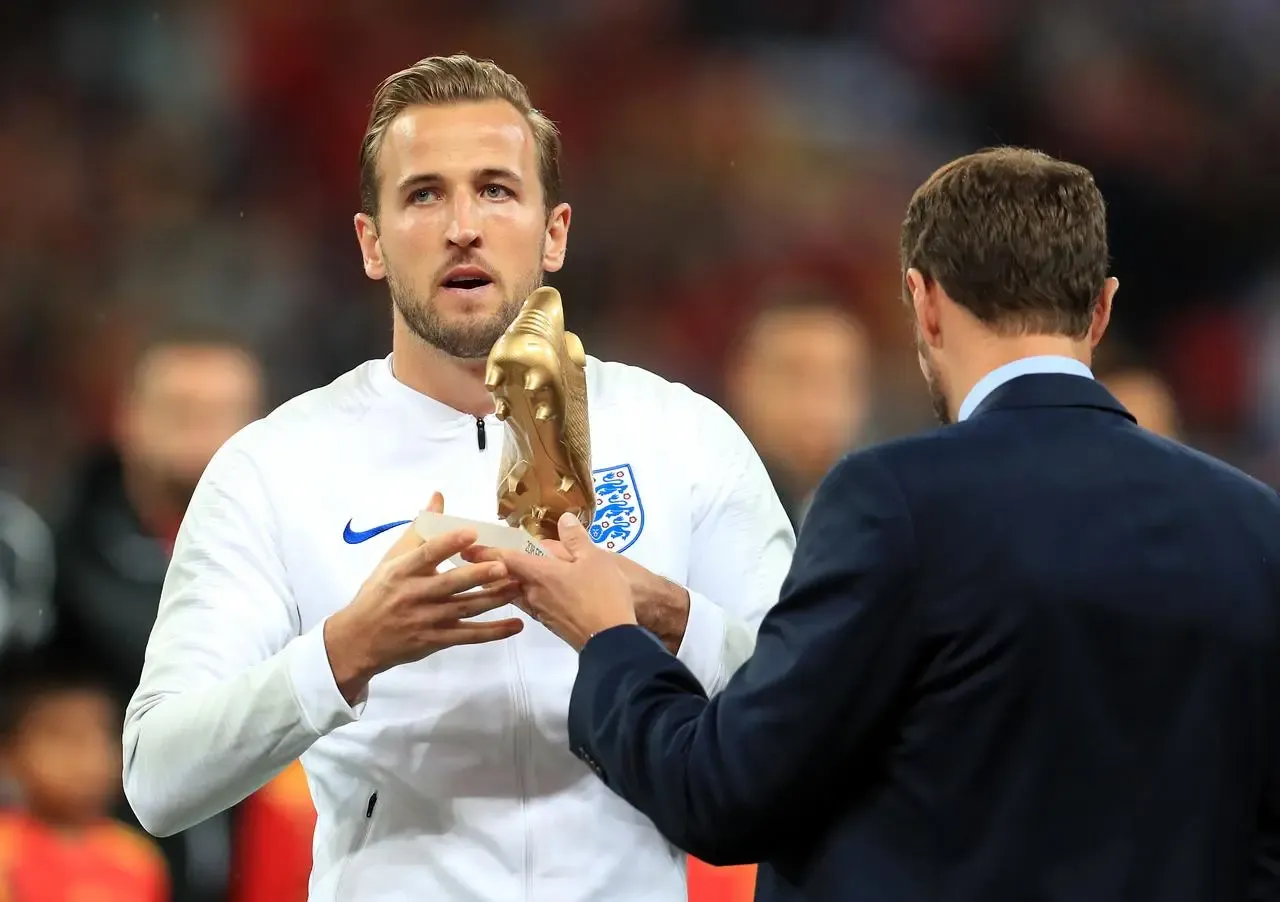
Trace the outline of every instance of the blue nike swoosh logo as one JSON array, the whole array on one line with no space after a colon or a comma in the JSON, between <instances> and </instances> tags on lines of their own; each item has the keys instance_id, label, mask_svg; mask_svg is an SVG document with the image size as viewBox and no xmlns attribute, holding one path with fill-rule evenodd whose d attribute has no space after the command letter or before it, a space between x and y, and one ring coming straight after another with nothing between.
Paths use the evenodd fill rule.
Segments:
<instances>
[{"instance_id":1,"label":"blue nike swoosh logo","mask_svg":"<svg viewBox=\"0 0 1280 902\"><path fill-rule=\"evenodd\" d=\"M387 531L412 522L411 520L404 520L387 523L362 531L353 531L350 519L344 528L343 537L344 541L349 544L358 544L371 539Z\"/></svg>"}]
</instances>

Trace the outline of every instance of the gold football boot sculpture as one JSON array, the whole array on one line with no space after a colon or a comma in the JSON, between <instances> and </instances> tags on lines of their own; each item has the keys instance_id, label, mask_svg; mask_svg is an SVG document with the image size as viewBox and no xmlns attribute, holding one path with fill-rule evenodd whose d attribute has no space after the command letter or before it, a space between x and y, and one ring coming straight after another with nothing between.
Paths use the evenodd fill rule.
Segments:
<instances>
[{"instance_id":1,"label":"gold football boot sculpture","mask_svg":"<svg viewBox=\"0 0 1280 902\"><path fill-rule=\"evenodd\" d=\"M555 288L541 287L529 296L518 315L489 353L485 383L495 400L496 415L506 426L498 489L498 515L511 526L522 527L536 539L555 539L558 534L556 522L563 513L572 512L589 529L594 515L594 491L591 473L584 349L576 334L565 331L561 296Z\"/></svg>"}]
</instances>

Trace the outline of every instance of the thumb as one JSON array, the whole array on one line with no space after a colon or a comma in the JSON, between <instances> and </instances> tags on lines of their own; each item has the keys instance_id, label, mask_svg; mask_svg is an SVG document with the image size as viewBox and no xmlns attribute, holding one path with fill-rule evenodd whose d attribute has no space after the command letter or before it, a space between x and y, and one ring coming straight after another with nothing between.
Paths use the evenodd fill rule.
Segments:
<instances>
[{"instance_id":1,"label":"thumb","mask_svg":"<svg viewBox=\"0 0 1280 902\"><path fill-rule=\"evenodd\" d=\"M383 557L384 561L392 560L422 545L424 541L412 524L410 524ZM438 492L434 492L426 510L438 514L443 514L443 496Z\"/></svg>"},{"instance_id":2,"label":"thumb","mask_svg":"<svg viewBox=\"0 0 1280 902\"><path fill-rule=\"evenodd\" d=\"M588 533L576 516L571 513L564 513L558 521L559 542L575 560L591 549L592 544Z\"/></svg>"}]
</instances>

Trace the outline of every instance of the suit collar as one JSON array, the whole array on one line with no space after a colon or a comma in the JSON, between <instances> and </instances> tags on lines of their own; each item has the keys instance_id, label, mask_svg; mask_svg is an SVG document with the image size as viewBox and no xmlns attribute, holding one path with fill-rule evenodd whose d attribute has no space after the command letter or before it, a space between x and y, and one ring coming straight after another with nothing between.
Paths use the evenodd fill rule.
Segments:
<instances>
[{"instance_id":1,"label":"suit collar","mask_svg":"<svg viewBox=\"0 0 1280 902\"><path fill-rule=\"evenodd\" d=\"M1117 414L1135 422L1135 418L1108 390L1095 380L1076 375L1052 373L1035 373L1016 377L999 386L988 395L973 413L974 418L998 410L1065 407L1097 409Z\"/></svg>"}]
</instances>

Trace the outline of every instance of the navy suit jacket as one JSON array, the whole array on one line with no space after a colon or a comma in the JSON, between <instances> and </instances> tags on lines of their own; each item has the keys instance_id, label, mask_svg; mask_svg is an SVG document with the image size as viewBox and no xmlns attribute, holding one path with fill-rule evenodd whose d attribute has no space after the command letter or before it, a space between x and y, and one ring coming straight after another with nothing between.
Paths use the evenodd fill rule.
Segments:
<instances>
[{"instance_id":1,"label":"navy suit jacket","mask_svg":"<svg viewBox=\"0 0 1280 902\"><path fill-rule=\"evenodd\" d=\"M572 748L609 786L648 816L673 844L712 864L760 862L757 899L919 902L1217 902L1280 898L1280 501L1274 491L1219 462L1142 430L1103 386L1076 375L1028 375L1002 385L963 423L848 456L824 480L801 530L796 556L777 605L763 621L754 655L710 702L691 673L640 627L618 627L599 634L584 647L568 716Z\"/></svg>"}]
</instances>

